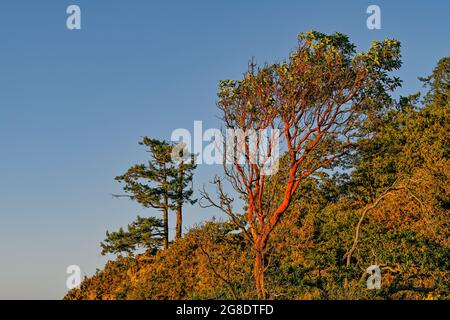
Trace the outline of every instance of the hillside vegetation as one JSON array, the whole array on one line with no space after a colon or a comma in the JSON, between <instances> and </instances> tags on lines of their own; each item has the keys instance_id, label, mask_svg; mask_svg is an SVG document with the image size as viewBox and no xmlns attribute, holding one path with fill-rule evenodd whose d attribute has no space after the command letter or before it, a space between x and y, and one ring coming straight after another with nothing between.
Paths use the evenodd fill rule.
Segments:
<instances>
[{"instance_id":1,"label":"hillside vegetation","mask_svg":"<svg viewBox=\"0 0 450 320\"><path fill-rule=\"evenodd\" d=\"M269 299L448 299L450 278L449 240L450 232L450 133L449 82L450 57L440 60L430 77L421 79L426 87L426 95L416 94L394 101L375 110L361 128L364 133L350 151L333 164L301 179L284 214L270 234L264 253L264 291ZM109 262L91 277L85 278L80 287L69 292L64 299L261 299L261 293L255 286L255 245L249 241L241 225L247 225L247 214L240 214L241 224L232 219L220 221L212 220L191 228L184 236L180 235L164 249L154 230L164 230L157 220L149 228L132 228L109 239L109 252L118 254L117 259ZM285 154L281 159L279 172L266 181L267 187L275 191L271 203L281 202L285 194L284 183L289 166L289 155ZM381 290L368 290L366 286L366 270L371 264L380 266L382 278ZM132 244L139 244L148 249L138 254Z\"/></svg>"}]
</instances>

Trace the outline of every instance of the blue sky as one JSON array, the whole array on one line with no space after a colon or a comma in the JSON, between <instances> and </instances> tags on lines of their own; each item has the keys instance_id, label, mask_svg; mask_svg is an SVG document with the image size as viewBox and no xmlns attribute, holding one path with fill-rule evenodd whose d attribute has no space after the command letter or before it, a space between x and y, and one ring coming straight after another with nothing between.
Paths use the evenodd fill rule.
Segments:
<instances>
[{"instance_id":1,"label":"blue sky","mask_svg":"<svg viewBox=\"0 0 450 320\"><path fill-rule=\"evenodd\" d=\"M66 291L66 266L78 264L85 275L90 275L106 261L100 255L99 243L108 229L113 230L130 222L137 215L157 215L155 211L145 210L125 199L112 199L111 194L120 192L120 185L112 179L132 164L144 161L146 155L137 142L142 135L167 139L175 128L193 129L193 120L202 120L205 128L220 126L215 105L217 84L220 79L239 78L245 70L249 59L254 56L258 62L273 62L285 58L296 43L296 34L312 29L328 33L338 31L348 34L359 50L367 49L372 40L392 37L402 41L404 65L398 74L405 82L397 94L410 94L421 88L416 76L428 75L437 61L450 52L448 13L450 9L449 1L300 1L206 1L44 0L2 0L0 7L0 299L60 299ZM70 31L66 28L66 7L72 4L80 5L82 12L82 30ZM379 5L382 13L382 30L366 29L366 9L370 3ZM192 207L186 209L185 221L188 227L219 214L213 211ZM205 165L199 167L195 179L195 189L206 183L221 169Z\"/></svg>"}]
</instances>

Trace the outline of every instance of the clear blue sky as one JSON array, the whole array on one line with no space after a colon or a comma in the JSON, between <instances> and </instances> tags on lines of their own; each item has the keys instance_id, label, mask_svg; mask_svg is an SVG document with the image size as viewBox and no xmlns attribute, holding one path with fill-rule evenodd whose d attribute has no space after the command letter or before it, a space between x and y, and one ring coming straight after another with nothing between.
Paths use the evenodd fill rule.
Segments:
<instances>
[{"instance_id":1,"label":"clear blue sky","mask_svg":"<svg viewBox=\"0 0 450 320\"><path fill-rule=\"evenodd\" d=\"M106 261L99 254L99 244L107 229L113 230L128 223L137 215L150 215L158 213L140 207L125 199L113 199L110 193L120 193L120 185L112 179L131 165L145 160L145 154L136 141L143 135L168 139L175 128L192 129L194 120L203 120L205 128L220 126L215 105L217 84L220 79L237 78L245 71L248 60L253 56L260 62L271 62L285 58L296 43L296 33L313 29L328 33L338 31L348 34L361 50L366 50L372 40L393 37L402 42L404 66L399 73L405 85L398 93L409 94L421 89L416 77L428 75L438 59L450 53L449 24L450 1L215 1L81 0L1 0L0 8L0 298L62 298L65 292L66 267L71 264L78 264L86 275L90 275ZM82 31L66 30L66 7L71 4L80 5L82 12ZM378 4L382 11L382 30L367 30L366 25L366 9L369 4ZM186 210L185 221L190 226L219 213L193 207ZM195 179L196 188L209 181L220 168L200 166Z\"/></svg>"}]
</instances>

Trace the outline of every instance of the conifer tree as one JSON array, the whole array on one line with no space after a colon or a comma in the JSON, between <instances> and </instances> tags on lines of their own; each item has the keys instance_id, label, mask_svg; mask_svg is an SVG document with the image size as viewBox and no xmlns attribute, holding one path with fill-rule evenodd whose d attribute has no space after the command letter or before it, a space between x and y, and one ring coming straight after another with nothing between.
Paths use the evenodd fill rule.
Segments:
<instances>
[{"instance_id":1,"label":"conifer tree","mask_svg":"<svg viewBox=\"0 0 450 320\"><path fill-rule=\"evenodd\" d=\"M114 254L126 253L131 254L135 252L136 250L141 248L146 250L146 252L154 252L161 247L164 238L164 234L163 230L164 226L162 220L152 217L145 218L138 216L136 220L127 226L127 232L122 227L116 232L106 232L106 239L101 243L102 251L102 255L105 255L109 253Z\"/></svg>"},{"instance_id":2,"label":"conifer tree","mask_svg":"<svg viewBox=\"0 0 450 320\"><path fill-rule=\"evenodd\" d=\"M170 207L169 198L170 194L170 181L172 169L172 165L171 156L172 146L167 142L144 137L139 144L145 146L150 154L150 160L145 164L137 164L128 169L126 173L115 178L118 181L124 183L124 190L129 198L136 201L147 208L154 208L160 210L163 216L163 222L164 236L163 245L164 249L168 249L169 243L168 212Z\"/></svg>"},{"instance_id":3,"label":"conifer tree","mask_svg":"<svg viewBox=\"0 0 450 320\"><path fill-rule=\"evenodd\" d=\"M190 203L192 206L197 200L192 198L193 192L192 183L193 175L193 171L196 168L194 156L193 154L188 154L184 144L180 144L173 147L172 158L174 165L172 168L171 195L172 204L171 207L176 213L176 239L180 239L182 236L182 208L184 203Z\"/></svg>"}]
</instances>

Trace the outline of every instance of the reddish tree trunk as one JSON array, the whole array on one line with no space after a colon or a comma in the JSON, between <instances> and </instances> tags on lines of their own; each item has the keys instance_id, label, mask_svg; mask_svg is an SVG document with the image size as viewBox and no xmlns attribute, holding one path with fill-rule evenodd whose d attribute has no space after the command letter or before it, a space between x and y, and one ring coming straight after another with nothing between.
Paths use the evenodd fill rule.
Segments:
<instances>
[{"instance_id":1,"label":"reddish tree trunk","mask_svg":"<svg viewBox=\"0 0 450 320\"><path fill-rule=\"evenodd\" d=\"M267 298L265 287L265 264L264 266L265 253L263 247L259 245L255 245L255 254L254 269L254 273L257 295L258 293L258 299L263 300Z\"/></svg>"}]
</instances>

